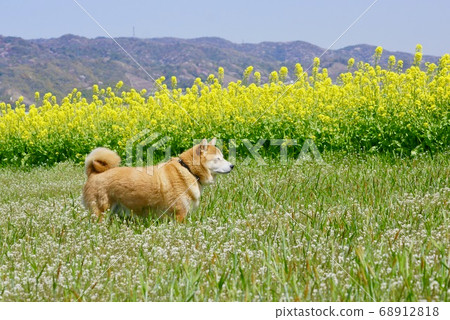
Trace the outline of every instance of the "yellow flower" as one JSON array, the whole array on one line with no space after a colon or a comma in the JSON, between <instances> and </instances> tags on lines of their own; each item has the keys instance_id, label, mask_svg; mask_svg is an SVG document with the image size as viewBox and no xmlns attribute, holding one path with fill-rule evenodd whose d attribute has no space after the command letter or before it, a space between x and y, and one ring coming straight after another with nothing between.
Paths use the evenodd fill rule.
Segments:
<instances>
[{"instance_id":1,"label":"yellow flower","mask_svg":"<svg viewBox=\"0 0 450 320\"><path fill-rule=\"evenodd\" d=\"M252 80L253 66L243 70L243 79L224 85L224 68L218 68L217 79L213 74L204 82L198 77L189 88L179 88L176 77L171 77L172 89L168 91L164 76L157 79L155 87L157 91L149 95L146 90L124 89L121 80L115 87L99 89L98 85L92 86L92 93L86 97L76 88L58 103L56 97L47 92L40 101L39 93L35 94L36 105L25 106L23 97L11 104L0 103L0 158L8 161L16 156L10 151L19 148L32 152L38 152L37 145L51 152L55 145L65 145L70 158L78 161L92 143L105 143L123 153L127 142L136 134L146 129L172 136L180 148L187 147L194 135L214 136L218 133L232 134L237 139L254 139L289 136L295 139L310 137L320 143L333 143L332 148L358 147L358 137L364 137L366 141L376 141L378 134L373 128L382 127L406 148L413 141L420 141L423 131L429 132L431 118L433 127L444 127L445 114L450 103L450 55L444 55L438 64L430 65L423 71L415 65L403 71L403 61L389 57L387 70L380 65L357 62L353 58L348 61L349 70L333 81L325 68L320 71L320 60L316 57L311 71L305 72L300 64L295 64L295 84L287 88L283 82L289 78L288 69L284 67L265 75L255 71ZM382 47L375 49L375 61L382 55ZM421 60L422 48L417 47L416 62ZM18 147L12 137L23 138L22 145ZM337 132L343 134L333 136L333 142L322 140ZM431 147L437 137L430 131ZM406 136L402 133L405 128L412 129ZM355 146L347 146L348 141L355 141Z\"/></svg>"},{"instance_id":2,"label":"yellow flower","mask_svg":"<svg viewBox=\"0 0 450 320\"><path fill-rule=\"evenodd\" d=\"M121 87L122 89L123 83L124 85L123 81L119 81L116 85L115 87L118 91Z\"/></svg>"}]
</instances>

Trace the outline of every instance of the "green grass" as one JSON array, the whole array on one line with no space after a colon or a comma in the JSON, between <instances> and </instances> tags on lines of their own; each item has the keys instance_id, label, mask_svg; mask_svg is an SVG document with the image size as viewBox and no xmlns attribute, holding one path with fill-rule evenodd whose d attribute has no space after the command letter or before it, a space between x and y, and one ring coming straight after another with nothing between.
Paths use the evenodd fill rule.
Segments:
<instances>
[{"instance_id":1,"label":"green grass","mask_svg":"<svg viewBox=\"0 0 450 320\"><path fill-rule=\"evenodd\" d=\"M450 301L449 244L450 153L446 152L432 156L426 155L405 159L377 156L322 154L327 166L305 161L300 165L279 166L275 161L268 166L237 167L231 175L221 177L216 185L205 189L200 208L183 225L172 221L124 220L112 215L103 223L94 222L80 204L80 196L84 178L82 167L69 163L62 163L50 168L16 169L0 169L0 300L7 301L249 301Z\"/></svg>"}]
</instances>

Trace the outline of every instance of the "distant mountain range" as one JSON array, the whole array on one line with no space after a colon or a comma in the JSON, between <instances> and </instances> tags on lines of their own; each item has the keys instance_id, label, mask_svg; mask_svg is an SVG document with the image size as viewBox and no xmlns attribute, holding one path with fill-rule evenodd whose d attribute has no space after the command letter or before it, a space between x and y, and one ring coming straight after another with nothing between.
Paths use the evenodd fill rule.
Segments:
<instances>
[{"instance_id":1,"label":"distant mountain range","mask_svg":"<svg viewBox=\"0 0 450 320\"><path fill-rule=\"evenodd\" d=\"M51 92L61 98L75 88L88 92L94 83L105 86L112 85L121 80L130 88L153 90L154 84L146 72L155 79L164 75L169 83L172 75L177 77L179 87L191 86L196 77L204 79L211 73L217 74L218 66L225 69L225 83L242 79L243 70L250 65L260 72L264 82L273 70L279 70L281 66L287 66L292 77L295 64L300 62L305 69L310 66L314 58L321 55L325 49L303 41L285 42L264 42L256 44L243 43L238 44L219 38L210 37L191 39L163 38L146 39L130 38L117 38L116 40L136 61L132 60L113 40L103 37L91 39L73 35L65 35L59 38L27 40L21 38L0 36L0 101L12 101L23 95L26 103L32 103L34 99L34 92L38 91L42 93ZM375 46L361 44L328 51L321 59L321 67L327 67L330 75L333 79L340 73L347 70L347 60L352 57L357 61L372 62ZM386 66L388 58L391 54L404 61L405 69L411 65L414 55L409 53L384 51L380 63ZM440 57L424 56L424 61L436 63Z\"/></svg>"}]
</instances>

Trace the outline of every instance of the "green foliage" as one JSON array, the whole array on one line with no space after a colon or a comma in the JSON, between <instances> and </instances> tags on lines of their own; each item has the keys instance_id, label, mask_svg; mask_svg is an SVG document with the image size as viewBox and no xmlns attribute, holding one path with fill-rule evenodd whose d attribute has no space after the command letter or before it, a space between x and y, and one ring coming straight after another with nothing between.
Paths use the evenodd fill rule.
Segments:
<instances>
[{"instance_id":1,"label":"green foliage","mask_svg":"<svg viewBox=\"0 0 450 320\"><path fill-rule=\"evenodd\" d=\"M63 162L51 168L15 169L0 169L0 235L3 244L0 250L0 301L316 301L449 301L448 242L449 182L450 172L449 153L439 153L432 156L424 154L412 159L363 154L343 154L328 152L322 154L326 165L305 161L298 165L281 166L277 161L266 159L268 166L241 166L239 160L232 174L220 177L214 187L206 188L199 207L184 224L153 219L122 219L112 214L102 223L94 222L78 199L85 179L82 167Z\"/></svg>"}]
</instances>

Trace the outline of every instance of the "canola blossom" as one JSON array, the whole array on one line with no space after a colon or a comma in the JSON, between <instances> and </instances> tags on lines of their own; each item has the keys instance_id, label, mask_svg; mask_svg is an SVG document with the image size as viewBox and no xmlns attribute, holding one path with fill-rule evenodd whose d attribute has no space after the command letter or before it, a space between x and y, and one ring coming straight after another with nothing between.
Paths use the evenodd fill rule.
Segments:
<instances>
[{"instance_id":1,"label":"canola blossom","mask_svg":"<svg viewBox=\"0 0 450 320\"><path fill-rule=\"evenodd\" d=\"M0 102L0 157L2 165L49 164L70 159L79 162L95 147L102 146L116 149L123 158L127 141L144 129L172 138L168 141L174 154L191 147L194 139L217 137L226 141L232 139L236 141L238 154L247 151L242 142L245 138L254 143L260 139L296 139L300 145L292 148L291 152L301 149L301 142L311 138L319 149L338 150L353 152L391 152L407 155L425 151L436 152L449 146L450 66L450 54L443 55L438 64L423 64L421 49L418 45L413 65L404 71L402 62L391 55L386 70L377 65L383 49L377 48L373 65L349 59L348 72L343 73L333 82L325 68L320 69L320 61L316 57L311 73L305 73L301 65L297 64L293 73L285 67L270 74L268 83L261 84L261 74L249 66L243 73L243 80L223 85L224 69L219 67L217 76L211 75L203 82L199 77L189 89L177 88L177 77L171 77L167 86L164 76L157 80L157 91L150 95L144 90L122 90L122 81L114 87L101 88L94 84L91 96L86 97L76 88L60 101L50 93L35 93L35 103L27 108L20 97L13 106ZM268 156L278 156L278 148L268 149L263 153ZM298 81L286 83L288 77Z\"/></svg>"}]
</instances>

